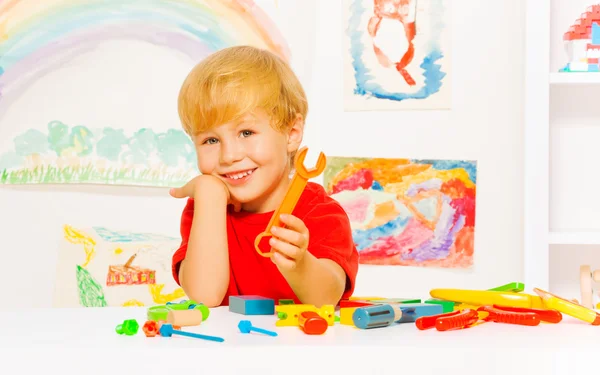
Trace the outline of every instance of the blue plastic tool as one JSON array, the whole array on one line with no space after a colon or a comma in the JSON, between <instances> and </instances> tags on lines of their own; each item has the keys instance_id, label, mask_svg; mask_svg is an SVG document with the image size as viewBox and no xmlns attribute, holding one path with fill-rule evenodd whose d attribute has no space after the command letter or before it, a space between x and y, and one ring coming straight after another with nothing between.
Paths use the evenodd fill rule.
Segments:
<instances>
[{"instance_id":1,"label":"blue plastic tool","mask_svg":"<svg viewBox=\"0 0 600 375\"><path fill-rule=\"evenodd\" d=\"M360 307L355 310L352 317L355 326L362 329L368 329L388 326L402 318L402 311L397 305L384 304L380 305L376 305Z\"/></svg>"},{"instance_id":2,"label":"blue plastic tool","mask_svg":"<svg viewBox=\"0 0 600 375\"><path fill-rule=\"evenodd\" d=\"M212 341L219 342L223 342L224 340L223 338L214 336L210 336L173 329L172 325L167 323L163 323L159 331L161 336L167 337L171 337L173 335L178 335L207 340Z\"/></svg>"},{"instance_id":3,"label":"blue plastic tool","mask_svg":"<svg viewBox=\"0 0 600 375\"><path fill-rule=\"evenodd\" d=\"M241 320L238 325L238 327L242 333L249 333L252 331L265 334L271 336L279 336L276 332L263 329L259 328L253 327L251 322L248 320Z\"/></svg>"},{"instance_id":4,"label":"blue plastic tool","mask_svg":"<svg viewBox=\"0 0 600 375\"><path fill-rule=\"evenodd\" d=\"M415 322L417 318L424 316L431 316L438 315L444 313L444 309L442 305L438 304L422 303L417 303L413 304L402 304L398 306L402 311L402 316L398 323L402 323Z\"/></svg>"}]
</instances>

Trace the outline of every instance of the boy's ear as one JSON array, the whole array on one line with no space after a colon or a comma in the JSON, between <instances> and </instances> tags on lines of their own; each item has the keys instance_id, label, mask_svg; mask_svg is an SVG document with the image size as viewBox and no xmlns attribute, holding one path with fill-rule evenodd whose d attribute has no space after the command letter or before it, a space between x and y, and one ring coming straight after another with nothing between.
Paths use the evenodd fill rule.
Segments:
<instances>
[{"instance_id":1,"label":"boy's ear","mask_svg":"<svg viewBox=\"0 0 600 375\"><path fill-rule=\"evenodd\" d=\"M293 123L291 128L289 129L288 138L288 152L292 153L298 150L301 144L303 139L304 123L304 119L301 115L297 115Z\"/></svg>"}]
</instances>

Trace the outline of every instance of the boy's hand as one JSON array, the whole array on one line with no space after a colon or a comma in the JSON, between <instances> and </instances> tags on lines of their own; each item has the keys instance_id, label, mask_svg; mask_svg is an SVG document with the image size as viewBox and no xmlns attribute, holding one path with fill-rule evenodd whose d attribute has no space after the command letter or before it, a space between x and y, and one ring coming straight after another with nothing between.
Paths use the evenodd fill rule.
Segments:
<instances>
[{"instance_id":1,"label":"boy's hand","mask_svg":"<svg viewBox=\"0 0 600 375\"><path fill-rule=\"evenodd\" d=\"M216 177L211 175L199 175L191 180L182 187L170 189L169 194L175 198L184 198L188 197L193 199L200 194L212 197L216 194L222 194L223 191L227 200L227 205L231 204L234 208L235 212L239 212L241 209L241 203L235 200L231 195L225 183Z\"/></svg>"},{"instance_id":2,"label":"boy's hand","mask_svg":"<svg viewBox=\"0 0 600 375\"><path fill-rule=\"evenodd\" d=\"M309 231L302 220L292 215L283 214L280 218L281 222L285 224L286 228L273 226L271 229L272 237L269 242L274 251L272 261L281 269L292 270L298 268L302 263L308 247L309 239Z\"/></svg>"}]
</instances>

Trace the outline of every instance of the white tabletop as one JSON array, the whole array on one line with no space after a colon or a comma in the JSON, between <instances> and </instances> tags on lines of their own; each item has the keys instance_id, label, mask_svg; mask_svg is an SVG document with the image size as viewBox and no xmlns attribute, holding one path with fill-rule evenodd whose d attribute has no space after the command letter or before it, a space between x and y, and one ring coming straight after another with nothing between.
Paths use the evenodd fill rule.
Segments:
<instances>
[{"instance_id":1,"label":"white tabletop","mask_svg":"<svg viewBox=\"0 0 600 375\"><path fill-rule=\"evenodd\" d=\"M83 374L147 374L199 369L190 373L213 373L265 374L272 373L334 374L353 373L362 369L366 374L385 373L400 373L415 369L422 373L452 374L479 373L506 375L509 370L515 373L583 373L598 370L600 326L593 326L566 316L561 323L527 327L495 323L486 323L464 330L441 332L434 330L418 331L413 323L398 324L390 327L365 330L337 323L320 336L305 335L298 327L275 327L276 316L246 316L229 312L227 307L212 309L209 318L199 326L183 328L188 331L223 337L225 341L220 343L179 336L146 338L141 328L146 319L146 308L126 307L122 308L31 309L1 309L0 316L3 326L0 330L0 363L4 370L16 365L20 371L6 373L32 373L53 370L65 371L76 370ZM134 336L117 335L114 328L126 319L137 319L141 330ZM254 326L276 331L277 337L254 333L242 334L237 326L241 319L250 320Z\"/></svg>"}]
</instances>

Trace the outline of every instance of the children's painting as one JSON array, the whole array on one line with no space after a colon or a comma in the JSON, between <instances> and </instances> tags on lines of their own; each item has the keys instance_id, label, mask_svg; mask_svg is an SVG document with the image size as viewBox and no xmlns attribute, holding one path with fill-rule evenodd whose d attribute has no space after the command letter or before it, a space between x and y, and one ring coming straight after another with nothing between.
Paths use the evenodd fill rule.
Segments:
<instances>
[{"instance_id":1,"label":"children's painting","mask_svg":"<svg viewBox=\"0 0 600 375\"><path fill-rule=\"evenodd\" d=\"M344 0L343 25L345 34L344 43L344 108L348 111L422 109L449 109L451 105L451 15L450 0Z\"/></svg>"},{"instance_id":2,"label":"children's painting","mask_svg":"<svg viewBox=\"0 0 600 375\"><path fill-rule=\"evenodd\" d=\"M184 79L193 66L213 52L234 45L251 45L271 51L290 63L305 85L309 85L315 1L285 2L274 0L28 0L0 1L0 184L47 184L85 183L154 186L180 186L197 174L195 149L188 135L183 132L177 110L177 96Z\"/></svg>"},{"instance_id":3,"label":"children's painting","mask_svg":"<svg viewBox=\"0 0 600 375\"><path fill-rule=\"evenodd\" d=\"M172 255L180 245L180 240L174 237L149 233L138 233L113 229L104 227L79 228L66 224L62 229L62 239L59 251L53 307L99 307L122 306L148 306L164 304L176 300L187 299L182 288L177 285L173 278L171 270L171 261Z\"/></svg>"},{"instance_id":4,"label":"children's painting","mask_svg":"<svg viewBox=\"0 0 600 375\"><path fill-rule=\"evenodd\" d=\"M472 266L474 249L477 165L475 161L453 160L426 160L334 157L328 159L328 165L324 173L324 185L328 193L342 205L350 219L354 241L359 252L359 262L363 264L450 268L468 268Z\"/></svg>"}]
</instances>

